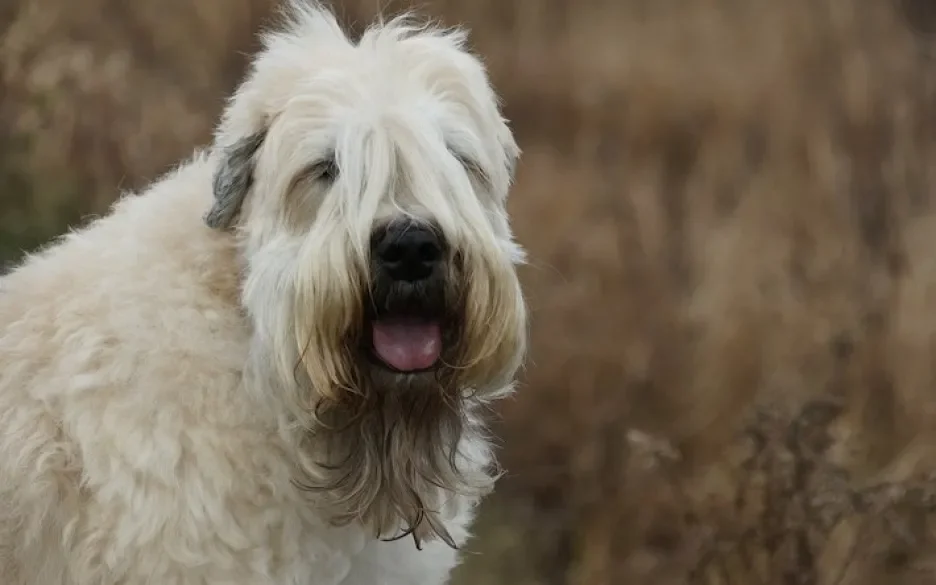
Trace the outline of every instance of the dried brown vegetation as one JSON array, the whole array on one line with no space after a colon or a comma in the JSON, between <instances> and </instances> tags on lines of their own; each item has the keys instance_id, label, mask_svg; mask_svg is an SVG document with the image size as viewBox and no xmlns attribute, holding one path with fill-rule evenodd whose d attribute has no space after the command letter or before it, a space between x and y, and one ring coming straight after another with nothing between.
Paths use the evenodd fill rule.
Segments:
<instances>
[{"instance_id":1,"label":"dried brown vegetation","mask_svg":"<svg viewBox=\"0 0 936 585\"><path fill-rule=\"evenodd\" d=\"M936 206L936 77L933 34L936 18L927 0L488 0L434 1L422 5L449 23L465 22L491 69L525 152L512 205L519 236L535 259L524 275L534 311L534 347L523 393L502 410L503 457L510 474L488 506L457 582L537 584L865 584L936 583L936 544L932 512L936 496ZM140 185L206 138L223 96L236 81L255 28L273 0L136 0L21 0L0 6L0 241L25 224L45 238L82 213L102 210L120 188ZM377 0L338 2L346 22L362 23L376 11Z\"/></svg>"}]
</instances>

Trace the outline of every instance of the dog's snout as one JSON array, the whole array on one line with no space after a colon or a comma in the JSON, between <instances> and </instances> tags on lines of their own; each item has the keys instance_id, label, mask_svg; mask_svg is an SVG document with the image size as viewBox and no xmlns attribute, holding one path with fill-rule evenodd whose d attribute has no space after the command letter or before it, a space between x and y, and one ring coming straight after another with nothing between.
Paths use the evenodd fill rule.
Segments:
<instances>
[{"instance_id":1,"label":"dog's snout","mask_svg":"<svg viewBox=\"0 0 936 585\"><path fill-rule=\"evenodd\" d=\"M437 232L429 226L412 223L395 223L380 231L374 242L374 256L392 280L413 282L429 278L443 259L443 243Z\"/></svg>"}]
</instances>

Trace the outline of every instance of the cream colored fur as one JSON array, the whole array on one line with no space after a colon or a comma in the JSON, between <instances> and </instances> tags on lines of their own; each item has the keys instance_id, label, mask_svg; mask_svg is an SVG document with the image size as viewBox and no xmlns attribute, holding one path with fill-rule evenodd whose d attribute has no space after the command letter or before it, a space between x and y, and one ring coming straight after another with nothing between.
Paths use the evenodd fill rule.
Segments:
<instances>
[{"instance_id":1,"label":"cream colored fur","mask_svg":"<svg viewBox=\"0 0 936 585\"><path fill-rule=\"evenodd\" d=\"M512 239L504 206L517 151L479 61L464 51L460 34L410 27L401 19L373 27L357 45L347 40L329 13L314 5L295 5L285 29L269 34L247 80L229 103L213 145L138 195L124 196L108 215L52 244L0 279L0 585L433 585L445 582L458 554L444 540L464 544L477 499L491 486L490 455L479 416L484 402L508 393L525 351L525 310L513 266L523 255ZM440 474L442 486L394 471L393 464L418 466L435 455L394 447L389 461L358 460L357 476L342 496L297 487L325 472L315 464L325 435L312 408L322 400L343 400L347 372L355 367L338 348L337 333L354 322L364 277L366 235L375 222L398 213L435 219L465 256L468 292L465 361L457 390L473 397L463 405L464 432L457 437L456 469ZM329 186L305 172L330 148L343 175ZM230 153L236 144L262 134L250 156L250 185ZM422 549L411 538L380 540L412 527ZM405 164L407 181L394 180L393 164ZM410 488L419 492L413 501L402 497Z\"/></svg>"}]
</instances>

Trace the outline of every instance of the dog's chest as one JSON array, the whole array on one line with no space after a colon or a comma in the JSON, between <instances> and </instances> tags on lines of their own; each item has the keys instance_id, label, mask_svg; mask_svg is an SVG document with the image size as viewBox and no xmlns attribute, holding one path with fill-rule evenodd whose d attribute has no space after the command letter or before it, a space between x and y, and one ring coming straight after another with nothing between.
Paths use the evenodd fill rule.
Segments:
<instances>
[{"instance_id":1,"label":"dog's chest","mask_svg":"<svg viewBox=\"0 0 936 585\"><path fill-rule=\"evenodd\" d=\"M220 473L220 461L203 458L189 476L189 488L177 494L185 497L203 493L207 500L190 499L183 514L193 519L200 510L216 508L217 516L204 515L198 533L203 547L197 555L222 572L200 581L179 581L183 583L273 585L443 585L457 560L457 552L438 540L424 543L420 551L411 538L389 541L377 540L367 529L355 524L337 527L329 524L327 512L317 505L313 495L298 488L295 482L293 461L281 442L257 428L256 441L239 449L224 448L232 463L242 466L239 470L232 468L230 475ZM445 527L460 544L466 540L473 509L469 501L449 501L451 512ZM241 441L249 440L251 433L241 426L238 433ZM230 488L221 499L215 497L226 485Z\"/></svg>"},{"instance_id":2,"label":"dog's chest","mask_svg":"<svg viewBox=\"0 0 936 585\"><path fill-rule=\"evenodd\" d=\"M280 533L263 544L270 559L280 559L268 568L274 576L270 585L441 585L447 582L450 573L457 561L457 551L437 540L424 543L421 550L416 547L412 539L386 541L375 539L360 526L333 527L324 523L308 508L297 508L288 513L296 523L284 522ZM460 515L449 523L449 528L462 542L467 534L468 515Z\"/></svg>"},{"instance_id":3,"label":"dog's chest","mask_svg":"<svg viewBox=\"0 0 936 585\"><path fill-rule=\"evenodd\" d=\"M275 530L260 542L261 557L276 559L268 568L277 576L270 585L441 585L447 582L450 573L456 564L458 552L439 540L424 542L420 550L411 538L387 541L374 538L369 530L355 524L339 527L329 524L323 511L309 502L308 495L291 484L292 496L279 502L281 508ZM446 521L446 527L460 546L466 541L473 512L471 502L459 499L450 503L453 514Z\"/></svg>"}]
</instances>

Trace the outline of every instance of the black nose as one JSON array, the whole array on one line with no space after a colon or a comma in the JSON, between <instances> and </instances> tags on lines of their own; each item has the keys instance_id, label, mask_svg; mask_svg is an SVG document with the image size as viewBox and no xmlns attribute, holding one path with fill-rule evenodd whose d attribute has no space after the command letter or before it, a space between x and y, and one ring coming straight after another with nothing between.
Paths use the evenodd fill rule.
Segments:
<instances>
[{"instance_id":1,"label":"black nose","mask_svg":"<svg viewBox=\"0 0 936 585\"><path fill-rule=\"evenodd\" d=\"M392 280L413 282L429 278L443 259L443 243L436 230L430 227L411 222L395 222L375 234L374 254L381 267Z\"/></svg>"}]
</instances>

